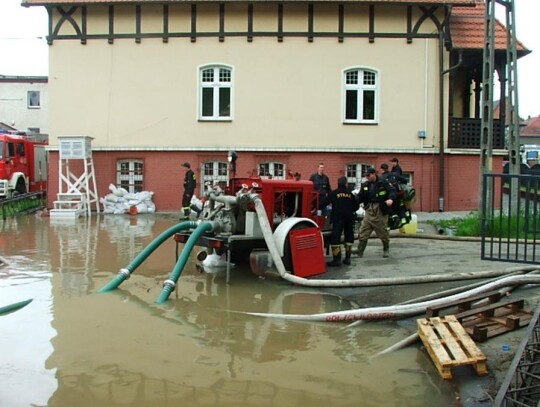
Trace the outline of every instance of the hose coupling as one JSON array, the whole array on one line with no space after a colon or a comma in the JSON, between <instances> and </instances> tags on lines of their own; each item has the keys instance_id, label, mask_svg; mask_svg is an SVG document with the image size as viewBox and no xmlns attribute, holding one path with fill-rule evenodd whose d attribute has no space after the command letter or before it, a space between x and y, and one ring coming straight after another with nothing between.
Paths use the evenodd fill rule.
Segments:
<instances>
[{"instance_id":1,"label":"hose coupling","mask_svg":"<svg viewBox=\"0 0 540 407\"><path fill-rule=\"evenodd\" d=\"M173 290L174 290L176 285L175 282L169 279L168 279L164 281L163 286L165 287L169 287Z\"/></svg>"},{"instance_id":2,"label":"hose coupling","mask_svg":"<svg viewBox=\"0 0 540 407\"><path fill-rule=\"evenodd\" d=\"M126 268L121 268L118 274L125 277L124 278L125 280L129 279L131 275L130 271Z\"/></svg>"}]
</instances>

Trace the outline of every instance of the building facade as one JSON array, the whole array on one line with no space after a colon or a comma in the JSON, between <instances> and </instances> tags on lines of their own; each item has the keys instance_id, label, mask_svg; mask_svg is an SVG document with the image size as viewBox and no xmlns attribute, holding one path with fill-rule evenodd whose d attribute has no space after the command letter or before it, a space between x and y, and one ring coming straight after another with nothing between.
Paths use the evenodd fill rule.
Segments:
<instances>
[{"instance_id":1,"label":"building facade","mask_svg":"<svg viewBox=\"0 0 540 407\"><path fill-rule=\"evenodd\" d=\"M93 154L100 197L107 194L109 183L134 191L151 190L158 210L180 209L184 161L189 161L198 176L201 189L204 182L226 181L230 174L226 153L233 149L239 154L235 175L286 178L297 172L307 179L322 161L334 187L338 177L345 175L354 186L359 183L366 168L398 157L404 170L416 188L418 197L415 210L428 211L477 209L479 194L479 146L463 145L451 137L450 113L475 111L463 99L471 99L470 80L453 72L451 65L458 51L452 48L450 18L452 10L480 7L478 0L338 1L301 2L235 1L120 1L26 0L23 5L46 7L49 14L50 74L50 201L54 200L58 169L57 136L80 135L93 137ZM496 155L494 167L502 166L503 150ZM462 182L465 170L468 182Z\"/></svg>"},{"instance_id":2,"label":"building facade","mask_svg":"<svg viewBox=\"0 0 540 407\"><path fill-rule=\"evenodd\" d=\"M0 122L20 131L38 134L48 134L49 128L48 77L38 76L12 76L0 75Z\"/></svg>"}]
</instances>

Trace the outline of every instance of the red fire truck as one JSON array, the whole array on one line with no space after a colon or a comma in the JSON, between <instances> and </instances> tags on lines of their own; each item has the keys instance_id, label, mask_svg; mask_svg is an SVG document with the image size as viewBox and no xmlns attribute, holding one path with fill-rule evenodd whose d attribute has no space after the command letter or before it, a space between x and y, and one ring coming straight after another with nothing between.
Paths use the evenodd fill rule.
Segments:
<instances>
[{"instance_id":1,"label":"red fire truck","mask_svg":"<svg viewBox=\"0 0 540 407\"><path fill-rule=\"evenodd\" d=\"M18 135L6 133L0 133L0 199L8 198L18 194L23 194L29 192L45 191L47 186L47 158L45 148L46 142L35 141L26 135Z\"/></svg>"}]
</instances>

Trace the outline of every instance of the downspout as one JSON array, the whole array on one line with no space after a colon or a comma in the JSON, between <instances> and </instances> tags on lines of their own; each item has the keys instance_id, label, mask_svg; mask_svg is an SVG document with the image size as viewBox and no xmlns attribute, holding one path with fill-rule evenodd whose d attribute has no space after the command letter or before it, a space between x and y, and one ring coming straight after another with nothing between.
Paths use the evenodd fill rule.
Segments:
<instances>
[{"instance_id":1,"label":"downspout","mask_svg":"<svg viewBox=\"0 0 540 407\"><path fill-rule=\"evenodd\" d=\"M442 28L439 32L439 64L440 68L439 89L439 153L440 168L439 173L439 211L444 213L445 205L445 154L444 131L444 75L458 68L462 63L462 50L459 51L459 60L457 64L443 71L444 63L444 33ZM442 27L446 26L445 22Z\"/></svg>"},{"instance_id":2,"label":"downspout","mask_svg":"<svg viewBox=\"0 0 540 407\"><path fill-rule=\"evenodd\" d=\"M439 160L440 164L439 175L439 212L444 212L445 186L445 168L444 145L444 88L443 84L444 80L443 65L444 61L443 54L443 45L444 39L442 29L439 34L439 64L441 72L439 83L439 118L440 116L439 125Z\"/></svg>"}]
</instances>

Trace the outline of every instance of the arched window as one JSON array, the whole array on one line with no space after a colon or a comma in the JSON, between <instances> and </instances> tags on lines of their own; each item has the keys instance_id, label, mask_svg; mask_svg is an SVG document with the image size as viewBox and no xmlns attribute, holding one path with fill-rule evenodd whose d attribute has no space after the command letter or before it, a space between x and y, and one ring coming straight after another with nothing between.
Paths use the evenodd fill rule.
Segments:
<instances>
[{"instance_id":1,"label":"arched window","mask_svg":"<svg viewBox=\"0 0 540 407\"><path fill-rule=\"evenodd\" d=\"M232 91L233 82L232 73L232 68L224 66L206 66L200 68L199 79L199 87L200 91L199 102L199 119L205 121L218 121L223 120L227 121L232 120L232 100L233 102Z\"/></svg>"},{"instance_id":2,"label":"arched window","mask_svg":"<svg viewBox=\"0 0 540 407\"><path fill-rule=\"evenodd\" d=\"M261 178L276 179L285 179L285 165L281 163L277 162L264 162L259 164L259 175Z\"/></svg>"},{"instance_id":3,"label":"arched window","mask_svg":"<svg viewBox=\"0 0 540 407\"><path fill-rule=\"evenodd\" d=\"M344 86L344 110L344 123L362 123L369 124L378 123L379 109L379 76L377 72L370 69L354 68L345 71L343 80Z\"/></svg>"}]
</instances>

